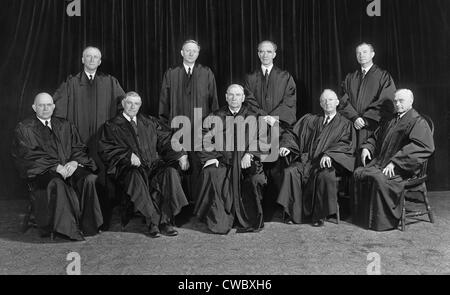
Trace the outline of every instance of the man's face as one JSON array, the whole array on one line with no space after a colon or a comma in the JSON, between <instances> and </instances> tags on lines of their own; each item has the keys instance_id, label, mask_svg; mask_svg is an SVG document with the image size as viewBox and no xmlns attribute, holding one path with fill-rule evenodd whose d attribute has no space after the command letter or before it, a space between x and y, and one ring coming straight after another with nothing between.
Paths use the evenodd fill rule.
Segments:
<instances>
[{"instance_id":1,"label":"man's face","mask_svg":"<svg viewBox=\"0 0 450 295\"><path fill-rule=\"evenodd\" d=\"M36 98L34 103L32 106L33 109L36 113L37 117L43 120L47 120L51 118L55 107L53 100L51 96L47 94L39 94Z\"/></svg>"},{"instance_id":2,"label":"man's face","mask_svg":"<svg viewBox=\"0 0 450 295\"><path fill-rule=\"evenodd\" d=\"M268 42L265 42L261 44L258 49L258 55L263 66L269 66L273 64L273 61L276 56L276 53L274 48L272 44Z\"/></svg>"},{"instance_id":3,"label":"man's face","mask_svg":"<svg viewBox=\"0 0 450 295\"><path fill-rule=\"evenodd\" d=\"M226 100L230 108L237 109L241 107L245 99L245 96L243 90L239 87L235 86L228 89L226 95Z\"/></svg>"},{"instance_id":4,"label":"man's face","mask_svg":"<svg viewBox=\"0 0 450 295\"><path fill-rule=\"evenodd\" d=\"M124 113L130 117L133 118L136 116L142 104L141 99L140 97L132 96L128 96L122 101L122 105L124 109Z\"/></svg>"},{"instance_id":5,"label":"man's face","mask_svg":"<svg viewBox=\"0 0 450 295\"><path fill-rule=\"evenodd\" d=\"M402 91L395 93L394 102L394 104L396 112L401 114L402 113L406 112L411 109L413 104L413 100L411 96L407 93Z\"/></svg>"},{"instance_id":6,"label":"man's face","mask_svg":"<svg viewBox=\"0 0 450 295\"><path fill-rule=\"evenodd\" d=\"M181 51L181 54L185 63L191 64L195 63L199 55L199 52L200 50L197 44L193 43L188 43L184 45Z\"/></svg>"},{"instance_id":7,"label":"man's face","mask_svg":"<svg viewBox=\"0 0 450 295\"><path fill-rule=\"evenodd\" d=\"M339 101L335 93L334 93L330 91L325 91L322 95L320 99L320 104L325 113L333 113L335 112L338 105L339 105Z\"/></svg>"},{"instance_id":8,"label":"man's face","mask_svg":"<svg viewBox=\"0 0 450 295\"><path fill-rule=\"evenodd\" d=\"M356 48L356 57L359 64L362 65L373 62L372 61L374 56L375 56L375 52L372 51L371 47L365 44L364 44Z\"/></svg>"},{"instance_id":9,"label":"man's face","mask_svg":"<svg viewBox=\"0 0 450 295\"><path fill-rule=\"evenodd\" d=\"M99 50L95 48L87 48L83 53L82 62L86 70L92 71L96 71L99 66L100 66L101 62L101 54Z\"/></svg>"}]
</instances>

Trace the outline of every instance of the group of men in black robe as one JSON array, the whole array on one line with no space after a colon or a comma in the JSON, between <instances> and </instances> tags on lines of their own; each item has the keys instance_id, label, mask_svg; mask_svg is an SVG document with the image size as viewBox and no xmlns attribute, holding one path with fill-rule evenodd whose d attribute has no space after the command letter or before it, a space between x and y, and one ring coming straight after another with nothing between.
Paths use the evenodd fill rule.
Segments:
<instances>
[{"instance_id":1,"label":"group of men in black robe","mask_svg":"<svg viewBox=\"0 0 450 295\"><path fill-rule=\"evenodd\" d=\"M257 46L262 68L246 76L244 86L232 84L226 90L226 106L219 109L214 75L210 68L196 63L200 50L199 43L188 39L181 48L183 64L166 72L162 82L158 119L138 113L142 103L141 97L135 92L124 93L116 78L96 71L101 62L101 51L94 47L87 47L83 52L84 71L67 79L58 89L53 97L42 93L36 96L33 107L37 115L18 124L13 154L22 175L43 191L44 214L36 214L42 231L61 233L75 240L81 240L85 234L95 234L105 220L109 223L106 181L109 177L122 188L120 197L146 218L150 237L175 236L174 218L189 202L194 208L193 212L213 233L227 234L234 225L241 232L258 232L264 227L263 193L270 183L276 187L277 201L288 223L301 223L308 219L314 226L323 226L326 217L337 213L337 177L344 175L352 178L352 213L354 222L368 228L379 230L395 228L399 222L400 194L407 178L415 175L434 150L432 134L427 122L412 108L413 94L407 89L396 90L392 77L373 63L375 53L372 45L363 42L356 49L356 58L362 68L347 76L342 85L342 95L340 99L333 90L325 89L319 98L323 113L316 115L308 114L296 121L296 87L293 77L273 64L277 48L273 41L263 41ZM173 134L183 128L173 122L182 115L191 122L182 138L190 144L173 144ZM275 151L279 157L271 158L264 155ZM266 150L260 148L265 138Z\"/></svg>"}]
</instances>

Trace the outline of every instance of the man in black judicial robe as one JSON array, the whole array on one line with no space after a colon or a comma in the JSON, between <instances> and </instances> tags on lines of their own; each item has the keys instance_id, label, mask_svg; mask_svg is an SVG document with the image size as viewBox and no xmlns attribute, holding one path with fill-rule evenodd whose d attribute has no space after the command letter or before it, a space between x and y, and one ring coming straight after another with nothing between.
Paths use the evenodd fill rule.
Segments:
<instances>
[{"instance_id":1,"label":"man in black judicial robe","mask_svg":"<svg viewBox=\"0 0 450 295\"><path fill-rule=\"evenodd\" d=\"M159 106L159 116L162 121L170 126L174 118L178 116L186 116L190 119L192 133L190 139L191 143L186 151L188 152L190 165L190 169L184 177L184 184L190 203L194 204L196 194L195 190L201 168L200 162L193 150L194 142L194 136L201 133L201 126L203 117L215 110L219 107L218 102L215 77L213 73L209 67L196 63L201 48L196 40L188 40L184 42L181 51L181 55L183 58L183 64L174 68L170 68L165 72L161 88ZM194 117L194 108L199 109L200 113L198 117ZM177 129L176 125L173 129Z\"/></svg>"},{"instance_id":2,"label":"man in black judicial robe","mask_svg":"<svg viewBox=\"0 0 450 295\"><path fill-rule=\"evenodd\" d=\"M115 77L101 72L97 70L101 63L101 53L99 49L94 47L89 46L84 49L82 57L82 62L84 66L84 70L75 75L71 75L59 86L54 95L54 99L56 107L55 112L55 116L67 119L73 123L78 129L82 140L88 147L88 153L95 161L99 169L97 182L99 185L102 208L105 219L105 228L109 227L109 223L111 212L111 200L106 195L106 176L104 172L103 164L98 155L98 145L100 128L106 121L116 116L117 112L118 99L125 94L118 81Z\"/></svg>"},{"instance_id":3,"label":"man in black judicial robe","mask_svg":"<svg viewBox=\"0 0 450 295\"><path fill-rule=\"evenodd\" d=\"M293 162L284 170L281 187L278 197L277 203L281 205L291 221L295 223L300 223L307 218L311 218L313 226L324 226L324 220L327 216L336 214L337 192L337 182L336 175L350 174L353 170L354 164L355 133L350 121L336 112L336 108L339 103L336 93L326 88L320 98L320 104L324 111L324 115L316 115L308 114L302 117L295 125L292 131L285 131L280 142L280 156L285 157L290 154L294 155Z\"/></svg>"},{"instance_id":4,"label":"man in black judicial robe","mask_svg":"<svg viewBox=\"0 0 450 295\"><path fill-rule=\"evenodd\" d=\"M378 127L382 121L388 120L392 118L393 111L393 104L392 102L396 88L394 81L390 74L373 63L373 58L375 54L372 44L362 43L356 47L356 57L361 69L347 75L341 86L342 90L342 96L340 100L339 112L353 123L356 130L357 136L356 148L359 148ZM359 156L357 160L359 163Z\"/></svg>"},{"instance_id":5,"label":"man in black judicial robe","mask_svg":"<svg viewBox=\"0 0 450 295\"><path fill-rule=\"evenodd\" d=\"M32 183L36 198L34 202L34 213L38 227L43 235L55 232L64 235L73 240L84 240L84 235L95 235L103 222L95 184L97 176L91 173L97 169L95 163L86 153L86 146L82 141L75 126L67 120L52 116L55 107L52 97L46 93L40 93L35 98L33 106L36 115L19 123L16 128L12 154L22 177Z\"/></svg>"},{"instance_id":6,"label":"man in black judicial robe","mask_svg":"<svg viewBox=\"0 0 450 295\"><path fill-rule=\"evenodd\" d=\"M138 211L145 216L149 227L149 236L158 238L160 233L169 236L174 236L178 233L173 227L173 219L188 203L181 186L180 175L178 169L178 164L183 171L189 168L186 152L175 152L171 146L171 140L172 132L170 128L154 117L137 114L142 103L140 96L134 92L128 92L122 101L123 113L106 122L103 129L100 142L100 155L108 169L108 174L113 175L116 181L121 185L126 196L134 204L134 211Z\"/></svg>"},{"instance_id":7,"label":"man in black judicial robe","mask_svg":"<svg viewBox=\"0 0 450 295\"><path fill-rule=\"evenodd\" d=\"M244 104L248 106L260 116L265 116L266 121L272 125L277 120L273 117L278 117L281 122L288 126L294 124L296 120L296 105L297 101L296 92L296 85L292 76L286 71L274 66L273 61L276 56L276 52L277 48L276 44L271 41L263 41L258 46L258 53L261 63L261 67L250 74L246 75L244 85L246 93L246 99Z\"/></svg>"},{"instance_id":8,"label":"man in black judicial robe","mask_svg":"<svg viewBox=\"0 0 450 295\"><path fill-rule=\"evenodd\" d=\"M264 116L264 118L272 127L278 120L280 128L287 128L296 122L296 114L297 102L296 85L294 80L290 73L275 66L273 62L276 56L277 45L274 42L266 40L258 43L258 56L261 62L261 67L246 76L244 85L246 97L244 104L260 116ZM274 212L276 205L273 196L275 192L279 191L281 179L281 171L283 168L279 161L264 162L264 169L268 177L268 185L265 192L264 209L267 218L270 219Z\"/></svg>"},{"instance_id":9,"label":"man in black judicial robe","mask_svg":"<svg viewBox=\"0 0 450 295\"><path fill-rule=\"evenodd\" d=\"M236 221L240 226L239 232L249 232L258 231L263 228L262 195L262 188L266 183L266 179L260 159L261 155L257 143L259 131L256 114L241 104L245 98L243 86L233 84L228 87L226 95L228 106L220 108L205 119L204 124L204 149L198 154L203 166L200 178L199 193L194 213L201 221L205 222L211 232L219 234L228 234ZM250 120L247 126L243 124L246 119ZM223 146L218 143L223 142Z\"/></svg>"},{"instance_id":10,"label":"man in black judicial robe","mask_svg":"<svg viewBox=\"0 0 450 295\"><path fill-rule=\"evenodd\" d=\"M361 160L364 166L356 169L354 173L355 185L351 203L353 223L368 229L382 231L397 228L401 217L402 207L401 193L408 178L413 177L419 173L424 162L431 156L435 149L433 137L430 127L425 119L412 107L414 99L412 91L406 89L400 89L395 93L394 104L396 111L396 117L380 126L376 131L362 146Z\"/></svg>"}]
</instances>

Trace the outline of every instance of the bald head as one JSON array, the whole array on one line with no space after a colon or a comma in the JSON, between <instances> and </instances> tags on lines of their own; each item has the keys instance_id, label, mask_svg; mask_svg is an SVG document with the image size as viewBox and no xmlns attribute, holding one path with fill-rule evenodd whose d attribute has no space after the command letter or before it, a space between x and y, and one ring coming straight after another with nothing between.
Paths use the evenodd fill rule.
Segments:
<instances>
[{"instance_id":1,"label":"bald head","mask_svg":"<svg viewBox=\"0 0 450 295\"><path fill-rule=\"evenodd\" d=\"M38 118L43 119L41 120L46 120L50 119L53 113L55 106L53 102L53 99L51 95L47 93L39 93L35 98L32 107L36 114Z\"/></svg>"},{"instance_id":2,"label":"bald head","mask_svg":"<svg viewBox=\"0 0 450 295\"><path fill-rule=\"evenodd\" d=\"M414 100L414 96L411 90L407 89L400 89L396 91L394 99L394 103L395 109L397 113L402 114L412 109L413 104Z\"/></svg>"}]
</instances>

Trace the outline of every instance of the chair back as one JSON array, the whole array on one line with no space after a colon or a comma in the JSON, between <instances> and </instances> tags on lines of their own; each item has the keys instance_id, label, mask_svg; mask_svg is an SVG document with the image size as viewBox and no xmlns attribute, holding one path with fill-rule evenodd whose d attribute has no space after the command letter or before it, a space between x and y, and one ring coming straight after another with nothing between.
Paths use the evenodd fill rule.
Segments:
<instances>
[{"instance_id":1,"label":"chair back","mask_svg":"<svg viewBox=\"0 0 450 295\"><path fill-rule=\"evenodd\" d=\"M418 175L416 176L419 178L426 178L427 176L427 169L429 157L422 165L422 167ZM432 134L433 137L434 135L434 124L432 120L429 116L424 114L420 114L422 118L423 117L425 119L429 126ZM431 154L430 159L432 156Z\"/></svg>"}]
</instances>

